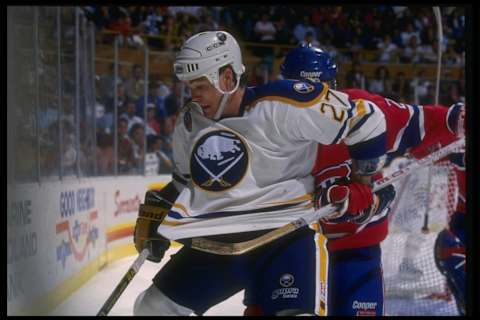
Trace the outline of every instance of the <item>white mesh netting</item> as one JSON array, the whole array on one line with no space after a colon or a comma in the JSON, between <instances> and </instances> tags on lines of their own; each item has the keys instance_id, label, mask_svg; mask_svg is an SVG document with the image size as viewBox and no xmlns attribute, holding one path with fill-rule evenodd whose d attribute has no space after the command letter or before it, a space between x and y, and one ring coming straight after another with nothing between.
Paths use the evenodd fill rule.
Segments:
<instances>
[{"instance_id":1,"label":"white mesh netting","mask_svg":"<svg viewBox=\"0 0 480 320\"><path fill-rule=\"evenodd\" d=\"M448 290L444 276L437 269L434 261L433 250L434 243L437 235L447 224L448 214L453 212L456 204L457 185L454 171L448 161L420 169L407 177L395 183L397 195L390 213L389 235L382 244L382 260L385 282L385 315L458 315L454 299ZM405 157L393 161L391 166L385 170L387 174L391 170L409 162ZM423 230L426 214L428 218L428 231Z\"/></svg>"}]
</instances>

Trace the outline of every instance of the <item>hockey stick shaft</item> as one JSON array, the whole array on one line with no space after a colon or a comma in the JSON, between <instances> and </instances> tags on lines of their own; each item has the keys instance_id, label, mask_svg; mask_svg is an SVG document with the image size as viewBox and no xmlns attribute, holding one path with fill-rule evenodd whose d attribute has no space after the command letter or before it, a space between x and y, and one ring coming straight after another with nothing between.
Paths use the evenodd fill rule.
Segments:
<instances>
[{"instance_id":1,"label":"hockey stick shaft","mask_svg":"<svg viewBox=\"0 0 480 320\"><path fill-rule=\"evenodd\" d=\"M137 273L145 261L149 254L148 248L143 250L132 264L120 281L108 298L100 310L97 314L97 316L107 316L121 295Z\"/></svg>"},{"instance_id":2,"label":"hockey stick shaft","mask_svg":"<svg viewBox=\"0 0 480 320\"><path fill-rule=\"evenodd\" d=\"M236 243L225 243L211 240L199 237L190 239L192 241L188 245L193 248L202 251L222 255L239 255L250 251L259 247L319 220L333 213L337 208L332 205L326 205L313 213L297 219L279 228L269 232L257 238L247 241ZM460 148L464 146L465 140L461 138L421 159L417 160L402 168L395 171L389 175L382 178L376 181L373 186L373 193L387 186L400 179L404 178L417 169L430 164L442 158Z\"/></svg>"}]
</instances>

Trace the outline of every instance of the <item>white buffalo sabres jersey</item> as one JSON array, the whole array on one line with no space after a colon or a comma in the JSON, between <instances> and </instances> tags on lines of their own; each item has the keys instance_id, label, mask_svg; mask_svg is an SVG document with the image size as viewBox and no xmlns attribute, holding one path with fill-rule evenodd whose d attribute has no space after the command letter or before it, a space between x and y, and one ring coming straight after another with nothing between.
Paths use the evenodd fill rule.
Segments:
<instances>
[{"instance_id":1,"label":"white buffalo sabres jersey","mask_svg":"<svg viewBox=\"0 0 480 320\"><path fill-rule=\"evenodd\" d=\"M365 142L385 133L384 115L373 106L366 108L364 104L357 104L349 100L347 95L330 89L325 85L289 80L282 80L258 87L246 89L241 105L239 116L213 121L203 116L201 108L192 102L180 110L173 135L174 179L183 182L184 186L170 211L158 229L159 233L172 240L190 237L271 229L279 227L296 219L301 215L313 211L311 196L314 186L311 172L314 165L318 144L333 144L343 141L349 145Z\"/></svg>"}]
</instances>

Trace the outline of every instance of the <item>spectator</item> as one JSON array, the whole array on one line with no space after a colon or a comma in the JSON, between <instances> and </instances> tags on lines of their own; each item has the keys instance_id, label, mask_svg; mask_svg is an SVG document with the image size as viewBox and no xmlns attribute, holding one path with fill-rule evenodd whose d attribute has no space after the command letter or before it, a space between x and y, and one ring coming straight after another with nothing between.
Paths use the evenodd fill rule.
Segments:
<instances>
[{"instance_id":1,"label":"spectator","mask_svg":"<svg viewBox=\"0 0 480 320\"><path fill-rule=\"evenodd\" d=\"M182 99L182 89L184 89L184 85L179 81L175 78L173 80L172 87L168 95L165 99L165 107L167 115L167 116L171 116L176 114L180 107L182 107L183 102Z\"/></svg>"},{"instance_id":2,"label":"spectator","mask_svg":"<svg viewBox=\"0 0 480 320\"><path fill-rule=\"evenodd\" d=\"M148 94L146 103L153 103L156 108L156 113L157 119L161 122L167 117L164 102L165 99L158 96L157 93L157 87L154 81L150 81L148 85ZM145 98L146 97L142 96L136 100L136 115L143 119L144 119L144 110Z\"/></svg>"},{"instance_id":3,"label":"spectator","mask_svg":"<svg viewBox=\"0 0 480 320\"><path fill-rule=\"evenodd\" d=\"M441 101L442 101L444 105L449 106L459 101L465 100L463 99L465 98L461 96L460 87L458 82L450 82L447 86L447 90L442 90L443 96L441 97Z\"/></svg>"},{"instance_id":4,"label":"spectator","mask_svg":"<svg viewBox=\"0 0 480 320\"><path fill-rule=\"evenodd\" d=\"M202 11L202 7L200 6L169 6L167 10L169 14L175 16L179 15L183 15L192 16L198 18Z\"/></svg>"},{"instance_id":5,"label":"spectator","mask_svg":"<svg viewBox=\"0 0 480 320\"><path fill-rule=\"evenodd\" d=\"M438 59L437 52L437 47L438 41L434 39L433 43L433 47L430 43L425 43L419 46L418 51L420 55L420 62L423 63L436 63Z\"/></svg>"},{"instance_id":6,"label":"spectator","mask_svg":"<svg viewBox=\"0 0 480 320\"><path fill-rule=\"evenodd\" d=\"M135 104L133 100L128 100L126 103L126 112L121 114L121 117L126 119L128 122L128 129L126 130L130 131L133 125L138 123L139 124L143 125L145 121L141 118L135 115L136 108Z\"/></svg>"},{"instance_id":7,"label":"spectator","mask_svg":"<svg viewBox=\"0 0 480 320\"><path fill-rule=\"evenodd\" d=\"M275 36L275 43L280 44L292 44L294 43L292 37L291 32L286 22L286 18L284 16L280 16L276 22L275 21L274 26L276 31ZM281 54L282 58L285 54Z\"/></svg>"},{"instance_id":8,"label":"spectator","mask_svg":"<svg viewBox=\"0 0 480 320\"><path fill-rule=\"evenodd\" d=\"M421 104L425 103L430 104L434 103L434 98L430 97L431 90L433 87L432 83L426 78L424 69L420 69L412 80L411 82L411 86L413 90L414 96L414 103Z\"/></svg>"},{"instance_id":9,"label":"spectator","mask_svg":"<svg viewBox=\"0 0 480 320\"><path fill-rule=\"evenodd\" d=\"M153 36L148 38L147 42L149 47L156 48L160 49L165 47L165 39L160 39L156 37L162 34L161 30L161 26L164 21L164 16L162 15L162 11L161 7L149 6L146 10L146 16L145 20L142 24L144 32L148 35Z\"/></svg>"},{"instance_id":10,"label":"spectator","mask_svg":"<svg viewBox=\"0 0 480 320\"><path fill-rule=\"evenodd\" d=\"M146 6L134 6L129 9L129 13L132 27L141 29L142 33L146 33L145 30L143 23L146 19L147 15L148 15Z\"/></svg>"},{"instance_id":11,"label":"spectator","mask_svg":"<svg viewBox=\"0 0 480 320\"><path fill-rule=\"evenodd\" d=\"M75 175L77 170L76 169L76 163L78 155L77 152L75 135L74 126L72 122L64 119L63 124L63 153L62 157L63 173L65 175Z\"/></svg>"},{"instance_id":12,"label":"spectator","mask_svg":"<svg viewBox=\"0 0 480 320\"><path fill-rule=\"evenodd\" d=\"M393 29L392 38L392 42L400 49L404 48L403 41L402 43L401 33L399 29L398 28L394 28L396 29Z\"/></svg>"},{"instance_id":13,"label":"spectator","mask_svg":"<svg viewBox=\"0 0 480 320\"><path fill-rule=\"evenodd\" d=\"M150 103L147 106L147 124L146 129L147 135L160 135L161 133L161 128L160 124L156 118L156 109L154 104Z\"/></svg>"},{"instance_id":14,"label":"spectator","mask_svg":"<svg viewBox=\"0 0 480 320\"><path fill-rule=\"evenodd\" d=\"M257 21L255 25L254 30L257 40L261 42L272 42L275 38L276 29L271 19L269 14L265 12L261 16L261 20Z\"/></svg>"},{"instance_id":15,"label":"spectator","mask_svg":"<svg viewBox=\"0 0 480 320\"><path fill-rule=\"evenodd\" d=\"M125 92L125 87L123 83L122 82L118 82L117 87L117 103L115 107L115 98L113 95L109 98L107 100L105 104L106 110L107 113L111 113L114 114L115 110L116 107L118 114L119 115L120 115L126 112L126 104L128 100L128 98Z\"/></svg>"},{"instance_id":16,"label":"spectator","mask_svg":"<svg viewBox=\"0 0 480 320\"><path fill-rule=\"evenodd\" d=\"M107 73L100 76L98 80L98 84L97 87L100 100L104 105L108 99L112 99L115 89L115 85L123 82L122 78L121 78L120 74L116 75L118 76L116 83L115 81L114 72L115 68L115 64L113 62L109 65Z\"/></svg>"},{"instance_id":17,"label":"spectator","mask_svg":"<svg viewBox=\"0 0 480 320\"><path fill-rule=\"evenodd\" d=\"M142 68L139 64L133 64L130 77L125 81L125 89L126 95L136 101L140 96L144 95L144 87L145 83L144 78L144 74Z\"/></svg>"},{"instance_id":18,"label":"spectator","mask_svg":"<svg viewBox=\"0 0 480 320\"><path fill-rule=\"evenodd\" d=\"M317 37L315 28L310 24L310 17L307 15L305 15L302 22L298 23L295 27L293 33L297 43L299 43L305 39L305 35L308 31L312 33L314 38L316 39Z\"/></svg>"},{"instance_id":19,"label":"spectator","mask_svg":"<svg viewBox=\"0 0 480 320\"><path fill-rule=\"evenodd\" d=\"M378 45L382 40L384 36L385 32L383 29L384 26L381 24L381 20L377 19L375 19L372 26L371 30L366 34L364 33L362 38L363 48L370 50L375 50L378 46Z\"/></svg>"},{"instance_id":20,"label":"spectator","mask_svg":"<svg viewBox=\"0 0 480 320\"><path fill-rule=\"evenodd\" d=\"M97 156L96 155L97 163L97 174L101 176L108 175L114 175L114 149L113 144L114 146L113 136L110 134L99 132L97 135L97 152L96 150Z\"/></svg>"},{"instance_id":21,"label":"spectator","mask_svg":"<svg viewBox=\"0 0 480 320\"><path fill-rule=\"evenodd\" d=\"M114 121L113 117L113 113L107 113L105 109L105 106L101 104L98 102L96 102L96 124L97 132L112 133L113 129L113 125Z\"/></svg>"},{"instance_id":22,"label":"spectator","mask_svg":"<svg viewBox=\"0 0 480 320\"><path fill-rule=\"evenodd\" d=\"M309 31L305 33L305 39L298 45L306 45L310 44L315 47L319 47L320 45L316 38L314 38L314 34L310 31Z\"/></svg>"},{"instance_id":23,"label":"spectator","mask_svg":"<svg viewBox=\"0 0 480 320\"><path fill-rule=\"evenodd\" d=\"M161 134L162 142L162 151L168 156L171 161L173 161L173 152L172 143L173 139L174 123L170 122L165 122L165 124L162 129L163 129L162 136Z\"/></svg>"},{"instance_id":24,"label":"spectator","mask_svg":"<svg viewBox=\"0 0 480 320\"><path fill-rule=\"evenodd\" d=\"M352 41L348 46L349 49L348 53L350 56L352 61L355 62L363 62L364 59L363 58L361 53L362 48L363 48L358 37L359 36L353 36Z\"/></svg>"},{"instance_id":25,"label":"spectator","mask_svg":"<svg viewBox=\"0 0 480 320\"><path fill-rule=\"evenodd\" d=\"M379 66L375 71L375 77L369 83L369 91L373 93L376 93L380 95L385 95L385 93L390 93L392 90L391 81L389 76L389 72L386 66Z\"/></svg>"},{"instance_id":26,"label":"spectator","mask_svg":"<svg viewBox=\"0 0 480 320\"><path fill-rule=\"evenodd\" d=\"M329 36L325 36L322 40L322 47L325 51L329 53L332 58L338 62L342 62L343 57L332 44L332 38Z\"/></svg>"},{"instance_id":27,"label":"spectator","mask_svg":"<svg viewBox=\"0 0 480 320\"><path fill-rule=\"evenodd\" d=\"M196 28L195 34L196 33L197 33L205 31L218 30L219 26L217 22L213 19L213 17L209 12L205 12L200 18L200 22Z\"/></svg>"},{"instance_id":28,"label":"spectator","mask_svg":"<svg viewBox=\"0 0 480 320\"><path fill-rule=\"evenodd\" d=\"M352 65L351 70L347 73L346 77L347 87L354 88L358 88L365 89L366 87L365 82L366 84L366 80L365 76L358 63L352 63Z\"/></svg>"},{"instance_id":29,"label":"spectator","mask_svg":"<svg viewBox=\"0 0 480 320\"><path fill-rule=\"evenodd\" d=\"M95 6L92 14L87 15L87 17L91 19L94 23L98 31L102 31L103 30L112 23L113 20L108 6Z\"/></svg>"},{"instance_id":30,"label":"spectator","mask_svg":"<svg viewBox=\"0 0 480 320\"><path fill-rule=\"evenodd\" d=\"M416 40L417 45L421 43L420 35L418 31L415 31L414 27L412 23L407 23L406 30L400 33L401 37L402 43L404 47L408 46L412 41L411 38L415 36Z\"/></svg>"},{"instance_id":31,"label":"spectator","mask_svg":"<svg viewBox=\"0 0 480 320\"><path fill-rule=\"evenodd\" d=\"M133 143L128 135L128 121L123 118L119 118L117 123L118 141L118 173L125 174L130 174L135 173L135 160L133 147Z\"/></svg>"},{"instance_id":32,"label":"spectator","mask_svg":"<svg viewBox=\"0 0 480 320\"><path fill-rule=\"evenodd\" d=\"M171 15L165 15L164 18L164 22L160 27L160 32L164 37L163 48L168 51L173 50L176 46L179 40L175 38L179 35L179 29L178 31L179 26L177 25L175 17Z\"/></svg>"},{"instance_id":33,"label":"spectator","mask_svg":"<svg viewBox=\"0 0 480 320\"><path fill-rule=\"evenodd\" d=\"M442 56L443 64L449 66L461 66L462 62L462 57L455 50L454 44L451 44L447 46L447 51Z\"/></svg>"},{"instance_id":34,"label":"spectator","mask_svg":"<svg viewBox=\"0 0 480 320\"><path fill-rule=\"evenodd\" d=\"M161 98L164 99L169 95L171 91L169 87L162 81L157 81L157 84L156 95Z\"/></svg>"},{"instance_id":35,"label":"spectator","mask_svg":"<svg viewBox=\"0 0 480 320\"><path fill-rule=\"evenodd\" d=\"M413 100L412 99L411 91L410 86L410 81L406 78L405 73L400 71L396 75L392 84L392 90L389 94L389 95L393 100L397 100L401 102L405 102ZM392 96L393 93L397 94L395 95L397 96Z\"/></svg>"},{"instance_id":36,"label":"spectator","mask_svg":"<svg viewBox=\"0 0 480 320\"><path fill-rule=\"evenodd\" d=\"M108 27L109 30L118 32L119 46L127 45L133 47L139 47L144 45L143 39L137 34L141 32L141 29L132 27L131 23L131 19L126 11L122 11L119 16L118 19L110 23Z\"/></svg>"},{"instance_id":37,"label":"spectator","mask_svg":"<svg viewBox=\"0 0 480 320\"><path fill-rule=\"evenodd\" d=\"M422 54L419 49L418 45L418 41L416 36L412 36L410 39L408 44L402 52L400 56L400 62L403 63L419 63L421 60Z\"/></svg>"},{"instance_id":38,"label":"spectator","mask_svg":"<svg viewBox=\"0 0 480 320\"><path fill-rule=\"evenodd\" d=\"M275 36L276 30L272 21L271 20L269 13L265 12L261 14L261 19L255 23L254 30L255 40L264 43L274 43ZM262 58L263 62L267 64L271 67L273 63L273 48L268 46L267 47L259 46L254 49L254 54L257 56Z\"/></svg>"},{"instance_id":39,"label":"spectator","mask_svg":"<svg viewBox=\"0 0 480 320\"><path fill-rule=\"evenodd\" d=\"M135 123L129 131L129 135L132 142L133 155L134 161L134 165L136 173L141 173L142 171L144 160L144 152L145 152L144 148L145 130L143 124Z\"/></svg>"},{"instance_id":40,"label":"spectator","mask_svg":"<svg viewBox=\"0 0 480 320\"><path fill-rule=\"evenodd\" d=\"M387 34L383 37L383 41L378 42L378 49L379 49L381 53L380 52L379 62L385 63L389 63L396 62L398 53L398 48L396 44L392 42L392 37L388 34Z\"/></svg>"},{"instance_id":41,"label":"spectator","mask_svg":"<svg viewBox=\"0 0 480 320\"><path fill-rule=\"evenodd\" d=\"M148 153L153 153L157 156L158 160L158 164L157 173L159 174L166 173L170 173L173 168L173 163L166 153L162 149L163 140L159 136L153 135L147 135L147 149Z\"/></svg>"},{"instance_id":42,"label":"spectator","mask_svg":"<svg viewBox=\"0 0 480 320\"><path fill-rule=\"evenodd\" d=\"M153 6L148 6L146 10L146 17L142 24L143 24L143 28L144 32L148 35L159 35L160 33L159 25L161 24L163 20L163 16L160 12L160 8Z\"/></svg>"}]
</instances>

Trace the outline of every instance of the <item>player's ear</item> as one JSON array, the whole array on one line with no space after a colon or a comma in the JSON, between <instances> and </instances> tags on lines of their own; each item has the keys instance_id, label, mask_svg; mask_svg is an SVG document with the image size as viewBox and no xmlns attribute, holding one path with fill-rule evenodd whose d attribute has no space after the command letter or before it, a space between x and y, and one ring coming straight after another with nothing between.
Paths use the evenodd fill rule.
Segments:
<instances>
[{"instance_id":1,"label":"player's ear","mask_svg":"<svg viewBox=\"0 0 480 320\"><path fill-rule=\"evenodd\" d=\"M234 74L232 68L231 68L228 67L223 70L222 69L221 78L224 86L227 91L229 91L233 89L235 85L235 80Z\"/></svg>"}]
</instances>

